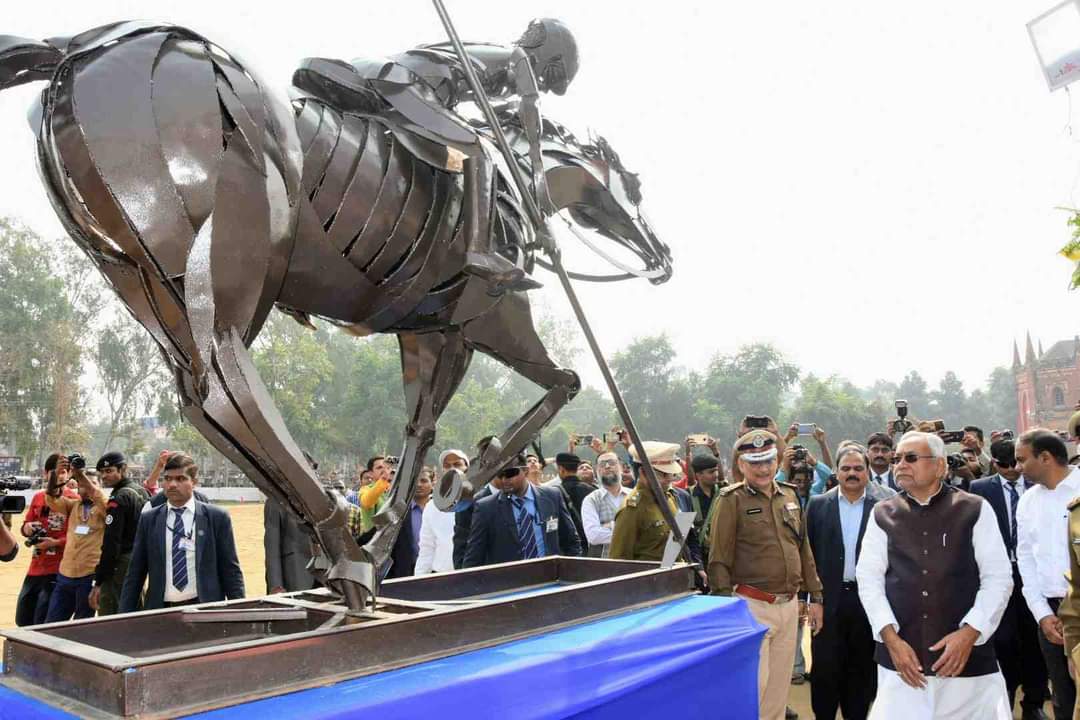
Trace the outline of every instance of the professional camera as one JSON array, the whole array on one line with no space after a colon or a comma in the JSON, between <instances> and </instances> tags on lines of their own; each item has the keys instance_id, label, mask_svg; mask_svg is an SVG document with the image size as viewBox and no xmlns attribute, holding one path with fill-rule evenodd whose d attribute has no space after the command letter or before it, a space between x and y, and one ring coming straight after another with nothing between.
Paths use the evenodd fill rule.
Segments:
<instances>
[{"instance_id":1,"label":"professional camera","mask_svg":"<svg viewBox=\"0 0 1080 720\"><path fill-rule=\"evenodd\" d=\"M80 453L74 453L66 458L70 466L74 470L84 470L86 467L86 460Z\"/></svg>"},{"instance_id":2,"label":"professional camera","mask_svg":"<svg viewBox=\"0 0 1080 720\"><path fill-rule=\"evenodd\" d=\"M400 462L399 457L395 456L386 456L384 459L387 465L393 466L397 466Z\"/></svg>"},{"instance_id":3,"label":"professional camera","mask_svg":"<svg viewBox=\"0 0 1080 720\"><path fill-rule=\"evenodd\" d=\"M966 462L962 454L958 453L949 454L946 459L948 468L953 471L966 467Z\"/></svg>"},{"instance_id":4,"label":"professional camera","mask_svg":"<svg viewBox=\"0 0 1080 720\"><path fill-rule=\"evenodd\" d=\"M22 491L30 489L32 485L32 481L28 479L20 479L13 475L11 476L0 478L0 490L5 491Z\"/></svg>"},{"instance_id":5,"label":"professional camera","mask_svg":"<svg viewBox=\"0 0 1080 720\"><path fill-rule=\"evenodd\" d=\"M894 403L897 414L897 418L893 420L892 428L894 434L903 434L913 429L913 424L906 419L908 414L908 404L906 400L898 399Z\"/></svg>"},{"instance_id":6,"label":"professional camera","mask_svg":"<svg viewBox=\"0 0 1080 720\"><path fill-rule=\"evenodd\" d=\"M33 547L40 543L45 538L48 536L48 529L44 527L41 527L34 530L31 534L25 541L25 547Z\"/></svg>"},{"instance_id":7,"label":"professional camera","mask_svg":"<svg viewBox=\"0 0 1080 720\"><path fill-rule=\"evenodd\" d=\"M26 499L22 496L6 496L7 491L17 491L26 490L31 487L31 481L18 479L14 476L0 478L0 514L16 514L21 513L25 510L26 504Z\"/></svg>"},{"instance_id":8,"label":"professional camera","mask_svg":"<svg viewBox=\"0 0 1080 720\"><path fill-rule=\"evenodd\" d=\"M794 451L793 458L793 467L797 464L806 464L808 455L807 449L801 445L794 444L791 446Z\"/></svg>"}]
</instances>

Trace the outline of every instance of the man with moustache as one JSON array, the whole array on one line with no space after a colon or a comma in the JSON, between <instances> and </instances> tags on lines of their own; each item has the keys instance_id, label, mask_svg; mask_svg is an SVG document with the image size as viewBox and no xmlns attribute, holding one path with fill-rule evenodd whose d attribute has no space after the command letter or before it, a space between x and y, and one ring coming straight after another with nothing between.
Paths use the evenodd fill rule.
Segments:
<instances>
[{"instance_id":1,"label":"man with moustache","mask_svg":"<svg viewBox=\"0 0 1080 720\"><path fill-rule=\"evenodd\" d=\"M1025 479L1033 485L1022 493L1017 505L1017 561L1023 585L1022 591L1028 607L1040 628L1038 639L1050 681L1055 719L1069 719L1076 701L1075 683L1069 672L1063 645L1062 622L1056 614L1069 586L1064 576L1069 570L1069 545L1067 541L1069 504L1080 492L1080 471L1069 465L1066 444L1054 433L1044 429L1034 429L1021 434L1015 445L1015 458Z\"/></svg>"},{"instance_id":2,"label":"man with moustache","mask_svg":"<svg viewBox=\"0 0 1080 720\"><path fill-rule=\"evenodd\" d=\"M623 486L621 481L620 462L616 454L612 452L604 452L597 459L597 468L602 486L586 496L582 504L581 516L585 535L588 545L588 556L593 557L608 557L615 517L625 498L631 494L631 490Z\"/></svg>"},{"instance_id":3,"label":"man with moustache","mask_svg":"<svg viewBox=\"0 0 1080 720\"><path fill-rule=\"evenodd\" d=\"M806 533L803 513L794 486L775 481L779 440L774 433L761 429L752 429L735 441L734 456L741 482L723 488L713 501L707 583L714 595L737 595L744 598L754 618L768 628L759 650L758 689L761 720L778 720L784 718L790 680L794 664L800 611L796 596L801 593L809 593L808 613L812 632L816 635L823 625L821 586Z\"/></svg>"},{"instance_id":4,"label":"man with moustache","mask_svg":"<svg viewBox=\"0 0 1080 720\"><path fill-rule=\"evenodd\" d=\"M1018 688L1023 685L1022 720L1047 720L1042 707L1048 698L1047 685L1047 672L1038 641L1040 630L1023 597L1023 582L1017 562L1017 544L1018 532L1017 509L1021 497L1030 486L1023 478L1015 457L1015 445L1012 439L998 439L991 444L991 468L996 474L972 482L970 492L984 497L995 511L1000 532L1012 565L1013 591L994 637L994 646L1005 680L1011 708Z\"/></svg>"},{"instance_id":5,"label":"man with moustache","mask_svg":"<svg viewBox=\"0 0 1080 720\"><path fill-rule=\"evenodd\" d=\"M446 572L454 570L454 538L457 513L440 510L432 501L424 507L421 526L418 554L414 570L415 576L436 572ZM443 471L435 477L440 477L452 468L466 474L468 468L468 459L464 452L453 447L440 453L439 465Z\"/></svg>"},{"instance_id":6,"label":"man with moustache","mask_svg":"<svg viewBox=\"0 0 1080 720\"><path fill-rule=\"evenodd\" d=\"M870 476L869 481L878 485L890 488L895 492L899 492L900 488L896 483L892 468L894 443L892 438L888 433L877 432L870 435L867 440L867 453L870 465Z\"/></svg>"},{"instance_id":7,"label":"man with moustache","mask_svg":"<svg viewBox=\"0 0 1080 720\"><path fill-rule=\"evenodd\" d=\"M913 720L963 717L982 720L1009 720L1012 715L991 639L1012 591L1011 569L993 510L985 499L960 490L944 482L947 472L944 441L934 433L908 432L901 439L896 449L898 483L906 489L900 495L878 502L869 516L856 569L859 596L877 643L878 694L869 718L873 720Z\"/></svg>"},{"instance_id":8,"label":"man with moustache","mask_svg":"<svg viewBox=\"0 0 1080 720\"><path fill-rule=\"evenodd\" d=\"M855 444L845 444L837 450L837 486L823 494L812 497L807 508L807 533L823 589L823 628L812 640L813 669L811 691L811 702L816 718L835 718L839 708L845 720L864 720L876 694L875 645L869 622L858 596L856 565L867 520L875 504L897 494L882 484L869 482L869 459L863 449Z\"/></svg>"}]
</instances>

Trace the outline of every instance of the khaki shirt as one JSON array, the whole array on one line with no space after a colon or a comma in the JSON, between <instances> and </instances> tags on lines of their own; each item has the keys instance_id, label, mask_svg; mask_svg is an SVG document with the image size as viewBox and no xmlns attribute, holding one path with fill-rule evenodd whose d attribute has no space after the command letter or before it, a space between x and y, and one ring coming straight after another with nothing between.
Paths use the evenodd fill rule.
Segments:
<instances>
[{"instance_id":1,"label":"khaki shirt","mask_svg":"<svg viewBox=\"0 0 1080 720\"><path fill-rule=\"evenodd\" d=\"M1068 533L1070 568L1068 579L1068 589L1058 611L1058 617L1062 620L1066 655L1071 657L1074 650L1080 643L1080 497L1073 499L1068 505L1069 511L1069 524Z\"/></svg>"},{"instance_id":2,"label":"khaki shirt","mask_svg":"<svg viewBox=\"0 0 1080 720\"><path fill-rule=\"evenodd\" d=\"M609 552L609 558L629 560L661 561L669 537L670 530L665 521L660 509L647 485L642 480L631 494L626 497L622 506L616 513ZM668 489L667 500L673 514L678 510L672 490Z\"/></svg>"},{"instance_id":3,"label":"khaki shirt","mask_svg":"<svg viewBox=\"0 0 1080 720\"><path fill-rule=\"evenodd\" d=\"M708 569L709 586L714 594L731 595L735 584L745 584L773 594L793 594L800 591L808 592L816 599L820 599L822 588L805 530L805 520L794 485L774 482L772 496L743 483L728 486L720 490L711 507L710 546Z\"/></svg>"},{"instance_id":4,"label":"khaki shirt","mask_svg":"<svg viewBox=\"0 0 1080 720\"><path fill-rule=\"evenodd\" d=\"M50 510L64 515L68 518L67 533L63 556L59 568L59 573L69 578L79 578L93 575L100 559L107 515L106 499L102 491L98 487L88 508L84 507L81 498L57 497L45 496L45 500ZM79 532L82 527L89 528L85 533Z\"/></svg>"}]
</instances>

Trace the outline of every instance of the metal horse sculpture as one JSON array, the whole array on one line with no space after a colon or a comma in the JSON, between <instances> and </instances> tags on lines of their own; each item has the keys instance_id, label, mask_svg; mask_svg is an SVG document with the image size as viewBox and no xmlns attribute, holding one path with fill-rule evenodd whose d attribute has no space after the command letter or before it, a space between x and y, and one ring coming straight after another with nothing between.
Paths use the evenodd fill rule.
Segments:
<instances>
[{"instance_id":1,"label":"metal horse sculpture","mask_svg":"<svg viewBox=\"0 0 1080 720\"><path fill-rule=\"evenodd\" d=\"M518 291L492 295L483 279L463 273L462 204L472 202L459 175L428 160L443 149L407 130L390 115L343 112L317 96L282 102L240 61L199 35L176 26L132 22L100 27L77 36L40 42L0 35L0 89L39 79L49 81L30 119L37 134L39 171L51 201L67 231L103 273L135 318L154 336L174 374L184 415L216 448L237 464L262 491L290 507L322 550L315 567L354 611L368 606L378 589L377 567L387 559L441 414L458 386L476 349L489 354L546 389L546 395L500 436L471 468L466 482L441 483L437 500L445 508L484 483L519 451L578 390L578 377L552 361L533 327L527 297ZM274 305L303 322L316 315L358 333L391 332L399 337L408 418L401 467L369 541L361 548L348 530L346 502L323 487L286 428L252 363L248 350ZM605 143L582 144L550 121L544 125L543 158L552 201L577 221L636 251L667 280L671 256L640 217L638 183ZM533 232L503 167L493 183L493 247L517 248L517 263L527 266ZM520 145L520 132L507 126L507 135ZM529 153L519 148L524 167Z\"/></svg>"}]
</instances>

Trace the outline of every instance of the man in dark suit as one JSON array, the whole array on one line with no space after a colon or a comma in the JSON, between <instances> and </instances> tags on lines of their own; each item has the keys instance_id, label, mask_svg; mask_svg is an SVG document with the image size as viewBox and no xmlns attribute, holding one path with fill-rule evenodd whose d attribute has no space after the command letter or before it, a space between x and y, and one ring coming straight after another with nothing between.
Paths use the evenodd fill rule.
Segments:
<instances>
[{"instance_id":1,"label":"man in dark suit","mask_svg":"<svg viewBox=\"0 0 1080 720\"><path fill-rule=\"evenodd\" d=\"M1023 582L1017 565L1016 550L1017 539L1016 510L1020 498L1030 485L1022 476L1016 461L1014 440L1000 439L991 444L991 469L994 474L971 482L970 491L985 498L993 508L1012 565L1013 577L1013 590L993 639L995 652L1005 678L1010 707L1014 704L1017 688L1023 686L1022 720L1046 720L1042 707L1049 695L1047 688L1048 675L1038 641L1040 630L1022 595Z\"/></svg>"},{"instance_id":2,"label":"man in dark suit","mask_svg":"<svg viewBox=\"0 0 1080 720\"><path fill-rule=\"evenodd\" d=\"M310 537L301 529L297 520L272 498L268 497L264 504L264 542L266 585L268 594L308 590L318 586L318 582L307 568L312 557Z\"/></svg>"},{"instance_id":3,"label":"man in dark suit","mask_svg":"<svg viewBox=\"0 0 1080 720\"><path fill-rule=\"evenodd\" d=\"M503 490L499 493L482 499L475 505L463 567L468 568L554 555L577 556L581 554L581 546L570 511L559 489L532 485L525 477L525 459L519 456L510 467L505 468L499 473L503 480Z\"/></svg>"},{"instance_id":4,"label":"man in dark suit","mask_svg":"<svg viewBox=\"0 0 1080 720\"><path fill-rule=\"evenodd\" d=\"M871 434L868 438L866 447L870 466L869 482L891 489L895 492L900 492L901 488L896 483L892 468L894 446L892 436L879 432Z\"/></svg>"},{"instance_id":5,"label":"man in dark suit","mask_svg":"<svg viewBox=\"0 0 1080 720\"><path fill-rule=\"evenodd\" d=\"M173 453L166 462L162 480L168 502L140 515L131 561L121 594L120 612L135 611L144 582L149 577L144 609L154 609L244 597L244 582L237 556L230 517L224 509L196 501L193 490L197 482L197 467L191 457L182 453Z\"/></svg>"},{"instance_id":6,"label":"man in dark suit","mask_svg":"<svg viewBox=\"0 0 1080 720\"><path fill-rule=\"evenodd\" d=\"M587 552L588 547L581 518L581 508L585 498L597 489L597 486L583 481L576 475L581 462L578 455L567 452L556 454L556 466L564 495L564 499L569 499L569 504L576 529L582 544L583 554Z\"/></svg>"},{"instance_id":7,"label":"man in dark suit","mask_svg":"<svg viewBox=\"0 0 1080 720\"><path fill-rule=\"evenodd\" d=\"M869 481L870 460L861 446L851 444L840 447L837 454L837 487L810 499L806 514L808 538L823 588L823 627L812 639L811 703L816 718L835 718L838 706L845 720L865 720L876 693L875 644L869 622L860 601L855 578L855 568L868 518L876 502L895 495L887 486Z\"/></svg>"},{"instance_id":8,"label":"man in dark suit","mask_svg":"<svg viewBox=\"0 0 1080 720\"><path fill-rule=\"evenodd\" d=\"M394 546L391 553L391 564L386 576L388 578L409 577L413 575L419 551L419 545L424 509L430 500L433 489L431 470L424 468L419 474L414 492L414 496L403 520Z\"/></svg>"}]
</instances>

